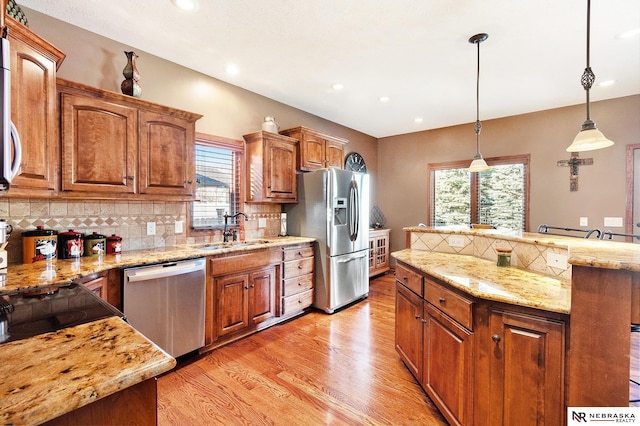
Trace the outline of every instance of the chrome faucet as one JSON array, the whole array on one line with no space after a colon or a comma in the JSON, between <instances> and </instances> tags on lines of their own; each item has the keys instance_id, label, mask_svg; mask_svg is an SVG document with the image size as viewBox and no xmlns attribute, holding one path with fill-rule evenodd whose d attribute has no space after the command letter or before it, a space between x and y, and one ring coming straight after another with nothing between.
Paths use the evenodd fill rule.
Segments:
<instances>
[{"instance_id":1,"label":"chrome faucet","mask_svg":"<svg viewBox=\"0 0 640 426\"><path fill-rule=\"evenodd\" d=\"M239 212L233 215L230 215L225 212L224 216L223 214L224 220L223 241L224 242L228 242L230 236L234 235L233 231L229 230L228 227L228 219L231 218L235 218L239 216L239 215L243 215L245 217L245 221L249 221L247 214L243 213L244 212Z\"/></svg>"}]
</instances>

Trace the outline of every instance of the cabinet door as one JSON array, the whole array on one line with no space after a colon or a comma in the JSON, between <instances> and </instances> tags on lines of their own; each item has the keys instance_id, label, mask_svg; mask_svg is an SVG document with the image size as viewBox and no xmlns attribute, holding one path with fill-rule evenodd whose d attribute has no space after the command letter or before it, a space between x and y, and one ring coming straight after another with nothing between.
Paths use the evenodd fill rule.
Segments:
<instances>
[{"instance_id":1,"label":"cabinet door","mask_svg":"<svg viewBox=\"0 0 640 426\"><path fill-rule=\"evenodd\" d=\"M325 141L324 139L311 134L303 133L300 145L301 152L300 153L301 158L300 165L300 169L309 171L326 167L325 166Z\"/></svg>"},{"instance_id":2,"label":"cabinet door","mask_svg":"<svg viewBox=\"0 0 640 426\"><path fill-rule=\"evenodd\" d=\"M396 282L395 337L396 350L400 355L406 366L416 378L420 378L422 374L423 328L422 324L423 300L417 295L398 282Z\"/></svg>"},{"instance_id":3,"label":"cabinet door","mask_svg":"<svg viewBox=\"0 0 640 426\"><path fill-rule=\"evenodd\" d=\"M266 168L265 197L273 200L284 199L288 200L297 199L296 160L296 146L293 144L271 139L267 140L265 166Z\"/></svg>"},{"instance_id":4,"label":"cabinet door","mask_svg":"<svg viewBox=\"0 0 640 426\"><path fill-rule=\"evenodd\" d=\"M343 168L344 160L344 144L336 142L330 140L326 140L325 149L325 153L326 167L330 167Z\"/></svg>"},{"instance_id":5,"label":"cabinet door","mask_svg":"<svg viewBox=\"0 0 640 426\"><path fill-rule=\"evenodd\" d=\"M424 388L450 423L455 424L472 424L470 419L472 414L472 379L473 345L472 333L442 313L432 305L424 301L424 327L423 374L422 383Z\"/></svg>"},{"instance_id":6,"label":"cabinet door","mask_svg":"<svg viewBox=\"0 0 640 426\"><path fill-rule=\"evenodd\" d=\"M95 294L103 300L107 301L107 276L103 277L99 277L89 281L83 283L84 286Z\"/></svg>"},{"instance_id":7,"label":"cabinet door","mask_svg":"<svg viewBox=\"0 0 640 426\"><path fill-rule=\"evenodd\" d=\"M233 274L215 278L215 284L217 300L216 307L217 307L216 324L218 337L240 330L249 325L248 299L249 277L247 274Z\"/></svg>"},{"instance_id":8,"label":"cabinet door","mask_svg":"<svg viewBox=\"0 0 640 426\"><path fill-rule=\"evenodd\" d=\"M564 423L564 323L527 315L494 310L490 315L490 328L492 341L482 343L491 345L490 374L489 406L491 425L559 425Z\"/></svg>"},{"instance_id":9,"label":"cabinet door","mask_svg":"<svg viewBox=\"0 0 640 426\"><path fill-rule=\"evenodd\" d=\"M136 161L138 153L137 146L137 111L129 107L106 102L100 99L66 93L61 93L62 121L62 191L80 191L104 193L136 193Z\"/></svg>"},{"instance_id":10,"label":"cabinet door","mask_svg":"<svg viewBox=\"0 0 640 426\"><path fill-rule=\"evenodd\" d=\"M195 135L195 124L178 117L172 115L140 110L139 114L140 126L139 130L140 144L140 162L139 183L140 193L146 194L189 196L194 197L196 188L193 184L195 177L194 153Z\"/></svg>"},{"instance_id":11,"label":"cabinet door","mask_svg":"<svg viewBox=\"0 0 640 426\"><path fill-rule=\"evenodd\" d=\"M28 195L42 193L50 194L57 192L58 185L59 150L58 145L56 93L56 60L62 58L49 53L30 32L23 26L8 19L11 59L11 118L17 129L21 140L22 152L22 160L20 170L11 185L12 190L11 194L20 195L24 194Z\"/></svg>"},{"instance_id":12,"label":"cabinet door","mask_svg":"<svg viewBox=\"0 0 640 426\"><path fill-rule=\"evenodd\" d=\"M249 291L250 311L251 323L259 323L275 316L276 308L276 294L275 287L276 279L274 266L260 271L254 272L249 275Z\"/></svg>"}]
</instances>

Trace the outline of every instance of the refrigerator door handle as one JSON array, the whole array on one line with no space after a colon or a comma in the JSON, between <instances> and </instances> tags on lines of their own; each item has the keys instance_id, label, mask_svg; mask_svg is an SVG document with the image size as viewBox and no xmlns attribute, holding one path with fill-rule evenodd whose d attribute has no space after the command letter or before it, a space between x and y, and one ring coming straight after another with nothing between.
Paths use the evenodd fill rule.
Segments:
<instances>
[{"instance_id":1,"label":"refrigerator door handle","mask_svg":"<svg viewBox=\"0 0 640 426\"><path fill-rule=\"evenodd\" d=\"M351 256L347 258L338 260L337 263L347 263L357 259L363 258L368 256L368 254L369 253L365 252L364 253L353 256Z\"/></svg>"},{"instance_id":2,"label":"refrigerator door handle","mask_svg":"<svg viewBox=\"0 0 640 426\"><path fill-rule=\"evenodd\" d=\"M359 222L360 212L359 197L357 185L354 181L351 181L350 188L350 195L349 200L350 204L349 209L350 215L349 219L349 223L350 241L356 241L358 236L359 230Z\"/></svg>"}]
</instances>

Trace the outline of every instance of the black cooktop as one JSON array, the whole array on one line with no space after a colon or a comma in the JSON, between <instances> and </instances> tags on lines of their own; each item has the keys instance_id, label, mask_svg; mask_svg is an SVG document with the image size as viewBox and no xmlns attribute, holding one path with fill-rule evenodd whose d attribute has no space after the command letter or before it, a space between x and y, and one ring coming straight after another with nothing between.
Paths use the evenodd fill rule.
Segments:
<instances>
[{"instance_id":1,"label":"black cooktop","mask_svg":"<svg viewBox=\"0 0 640 426\"><path fill-rule=\"evenodd\" d=\"M125 317L122 313L82 285L74 283L69 285L44 290L32 291L26 291L19 294L0 296L0 344L27 338L46 333L113 316Z\"/></svg>"}]
</instances>

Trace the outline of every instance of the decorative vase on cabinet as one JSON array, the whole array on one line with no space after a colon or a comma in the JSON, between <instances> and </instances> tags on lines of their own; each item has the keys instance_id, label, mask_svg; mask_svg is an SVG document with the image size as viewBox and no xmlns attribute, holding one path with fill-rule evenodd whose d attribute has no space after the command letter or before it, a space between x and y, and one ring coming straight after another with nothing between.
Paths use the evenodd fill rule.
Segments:
<instances>
[{"instance_id":1,"label":"decorative vase on cabinet","mask_svg":"<svg viewBox=\"0 0 640 426\"><path fill-rule=\"evenodd\" d=\"M136 60L138 56L132 51L124 51L127 58L127 62L123 71L123 75L125 79L121 84L122 93L131 96L137 97L141 97L141 87L139 83L140 76L136 64Z\"/></svg>"}]
</instances>

